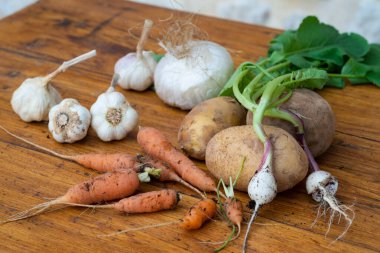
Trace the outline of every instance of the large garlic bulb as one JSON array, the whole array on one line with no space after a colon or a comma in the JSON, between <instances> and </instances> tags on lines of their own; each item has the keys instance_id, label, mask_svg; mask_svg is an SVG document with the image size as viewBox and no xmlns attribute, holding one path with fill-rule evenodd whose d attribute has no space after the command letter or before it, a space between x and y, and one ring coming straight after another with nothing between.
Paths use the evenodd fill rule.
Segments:
<instances>
[{"instance_id":1,"label":"large garlic bulb","mask_svg":"<svg viewBox=\"0 0 380 253\"><path fill-rule=\"evenodd\" d=\"M225 48L215 43L208 41L195 40L188 42L189 51L182 58L177 58L173 55L168 53L162 58L155 69L154 80L155 89L158 96L166 103L172 106L178 107L184 110L190 109L201 102L213 97L217 96L219 92L223 87L233 72L233 62L230 55Z\"/></svg>"}]
</instances>

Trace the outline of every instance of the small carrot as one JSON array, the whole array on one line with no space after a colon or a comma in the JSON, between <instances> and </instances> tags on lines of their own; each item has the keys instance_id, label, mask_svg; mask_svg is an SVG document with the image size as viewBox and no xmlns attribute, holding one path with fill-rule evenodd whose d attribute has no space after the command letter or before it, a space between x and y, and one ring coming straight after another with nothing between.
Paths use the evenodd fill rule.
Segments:
<instances>
[{"instance_id":1,"label":"small carrot","mask_svg":"<svg viewBox=\"0 0 380 253\"><path fill-rule=\"evenodd\" d=\"M222 178L219 182L217 188L218 201L219 205L222 210L222 213L226 215L230 223L232 223L232 231L226 240L222 244L221 246L213 251L218 252L225 248L229 242L235 240L240 235L242 220L243 222L243 206L241 201L234 197L234 188L241 173L244 167L244 162L245 164L246 157L244 157L242 163L241 167L236 177L234 182L232 182L232 178L229 176L229 185L227 188ZM227 198L222 206L219 196L220 192L219 193L220 185L222 185L224 189L225 194ZM238 229L238 230L235 236L235 229L236 231L235 225Z\"/></svg>"},{"instance_id":2,"label":"small carrot","mask_svg":"<svg viewBox=\"0 0 380 253\"><path fill-rule=\"evenodd\" d=\"M179 175L183 179L194 186L203 191L216 191L216 186L214 180L209 176L202 170L197 167L190 159L181 152L175 148L163 134L158 130L154 128L150 127L140 127L137 137L137 141L146 153L169 164Z\"/></svg>"},{"instance_id":3,"label":"small carrot","mask_svg":"<svg viewBox=\"0 0 380 253\"><path fill-rule=\"evenodd\" d=\"M69 188L66 194L51 201L40 204L30 209L12 216L8 220L1 222L4 223L24 219L41 213L49 207L60 204L71 206L78 204L88 204L95 203L117 199L132 195L136 191L140 184L138 176L136 172L130 169L125 170L118 170L113 172L109 172L98 176L90 180L80 183Z\"/></svg>"},{"instance_id":4,"label":"small carrot","mask_svg":"<svg viewBox=\"0 0 380 253\"><path fill-rule=\"evenodd\" d=\"M115 203L103 205L93 205L79 204L75 204L75 206L87 207L96 208L102 208L106 209L111 208L127 214L149 213L172 209L176 207L181 198L179 193L177 191L169 189L147 192L135 195L130 197L124 198Z\"/></svg>"},{"instance_id":5,"label":"small carrot","mask_svg":"<svg viewBox=\"0 0 380 253\"><path fill-rule=\"evenodd\" d=\"M216 213L217 207L216 208L216 203L211 199L203 199L195 205L190 208L185 217L183 221L180 225L183 229L189 230L193 230L198 229L208 220L213 218Z\"/></svg>"},{"instance_id":6,"label":"small carrot","mask_svg":"<svg viewBox=\"0 0 380 253\"><path fill-rule=\"evenodd\" d=\"M125 153L103 154L94 154L94 153L79 155L69 156L71 155L64 155L34 143L16 135L12 133L0 125L0 128L7 133L15 138L16 138L50 154L63 159L75 162L85 167L101 172L105 172L120 169L132 168L136 166L136 158L133 156Z\"/></svg>"},{"instance_id":7,"label":"small carrot","mask_svg":"<svg viewBox=\"0 0 380 253\"><path fill-rule=\"evenodd\" d=\"M199 194L202 198L205 198L204 194L202 194L199 190L188 183L178 176L175 171L174 171L165 163L159 160L149 157L141 155L137 155L136 158L137 162L141 165L138 171L139 172L148 172L150 176L152 176L156 178L161 182L172 181L180 183L183 185Z\"/></svg>"}]
</instances>

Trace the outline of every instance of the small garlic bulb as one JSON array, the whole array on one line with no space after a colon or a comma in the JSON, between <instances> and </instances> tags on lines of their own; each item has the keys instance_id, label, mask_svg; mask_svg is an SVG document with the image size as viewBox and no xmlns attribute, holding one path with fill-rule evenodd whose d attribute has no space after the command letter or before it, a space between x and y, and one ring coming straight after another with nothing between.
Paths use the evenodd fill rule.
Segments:
<instances>
[{"instance_id":1,"label":"small garlic bulb","mask_svg":"<svg viewBox=\"0 0 380 253\"><path fill-rule=\"evenodd\" d=\"M39 121L48 120L48 114L51 107L59 103L62 99L58 91L52 86L48 84L49 80L45 77L36 77L34 78L27 78L21 85L13 94L11 101L12 108L19 116L24 122Z\"/></svg>"},{"instance_id":2,"label":"small garlic bulb","mask_svg":"<svg viewBox=\"0 0 380 253\"><path fill-rule=\"evenodd\" d=\"M72 143L80 140L84 138L87 134L88 129L91 121L91 115L87 108L81 105L77 100L68 98L70 99L65 99L60 103L52 107L49 113L49 122L48 127L54 138L57 142L64 143Z\"/></svg>"},{"instance_id":3,"label":"small garlic bulb","mask_svg":"<svg viewBox=\"0 0 380 253\"><path fill-rule=\"evenodd\" d=\"M154 71L156 67L157 63L153 56L152 52L148 51L143 51L144 46L147 39L149 35L150 30L154 23L150 20L145 20L143 31L137 46L136 53L129 53L123 57L118 60L114 68L114 72L120 76L119 81L119 85L124 89L130 89L138 91L141 91L145 90L151 86L153 82Z\"/></svg>"},{"instance_id":4,"label":"small garlic bulb","mask_svg":"<svg viewBox=\"0 0 380 253\"><path fill-rule=\"evenodd\" d=\"M49 82L58 74L65 71L68 68L80 62L90 58L96 55L96 50L92 50L92 51L65 62L53 72L44 77L27 78L13 93L11 101L12 108L19 116L22 120L27 122L36 121L48 120L49 109L59 103L62 99L59 93Z\"/></svg>"},{"instance_id":5,"label":"small garlic bulb","mask_svg":"<svg viewBox=\"0 0 380 253\"><path fill-rule=\"evenodd\" d=\"M138 122L138 114L129 104L122 93L116 92L114 87L119 77L116 73L108 90L100 95L92 106L90 110L92 117L91 125L101 140L106 141L118 140L122 139L131 131L135 128Z\"/></svg>"}]
</instances>

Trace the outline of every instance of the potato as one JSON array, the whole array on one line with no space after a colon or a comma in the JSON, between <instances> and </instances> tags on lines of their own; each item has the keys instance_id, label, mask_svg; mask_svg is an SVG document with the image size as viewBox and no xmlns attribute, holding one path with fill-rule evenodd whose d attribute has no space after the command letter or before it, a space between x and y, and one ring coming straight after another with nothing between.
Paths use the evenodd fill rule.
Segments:
<instances>
[{"instance_id":1,"label":"potato","mask_svg":"<svg viewBox=\"0 0 380 253\"><path fill-rule=\"evenodd\" d=\"M301 115L305 126L305 137L312 154L316 157L325 152L331 144L333 140L335 129L335 116L328 102L314 91L307 89L296 89L288 101L281 105L281 108L296 112ZM263 121L264 124L279 127L285 130L295 136L295 129L292 124L286 121L274 118L266 117ZM252 114L250 111L247 115L247 124L252 124Z\"/></svg>"},{"instance_id":2,"label":"potato","mask_svg":"<svg viewBox=\"0 0 380 253\"><path fill-rule=\"evenodd\" d=\"M222 178L225 182L229 182L229 177L235 178L241 166L244 157L246 157L245 165L237 183L236 189L246 192L249 181L258 168L262 158L263 152L263 145L254 132L252 126L244 125L246 126L237 126L228 128L216 134L210 141L207 146L206 153L206 165L208 169L217 179ZM274 175L277 181L278 192L284 191L293 187L302 180L306 176L308 169L308 161L304 152L295 139L288 133L284 130L273 126L264 126L265 133L269 136L274 147L274 156L273 163Z\"/></svg>"},{"instance_id":3,"label":"potato","mask_svg":"<svg viewBox=\"0 0 380 253\"><path fill-rule=\"evenodd\" d=\"M244 125L245 121L246 110L234 99L230 97L217 97L205 101L196 106L186 115L181 124L178 135L178 141L180 146L187 155L200 160L204 160L206 147L210 139L218 132L229 127L239 125Z\"/></svg>"}]
</instances>

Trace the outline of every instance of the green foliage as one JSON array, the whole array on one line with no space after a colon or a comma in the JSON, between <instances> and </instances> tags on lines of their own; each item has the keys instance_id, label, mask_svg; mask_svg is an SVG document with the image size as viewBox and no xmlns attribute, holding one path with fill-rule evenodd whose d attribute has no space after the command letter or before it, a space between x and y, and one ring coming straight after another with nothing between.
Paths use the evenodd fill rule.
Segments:
<instances>
[{"instance_id":1,"label":"green foliage","mask_svg":"<svg viewBox=\"0 0 380 253\"><path fill-rule=\"evenodd\" d=\"M359 60L351 58L345 64L342 69L342 74L349 75L354 75L359 77L357 78L350 78L350 82L353 84L372 83L379 87L380 87L380 44L371 44L369 52L363 58Z\"/></svg>"},{"instance_id":2,"label":"green foliage","mask_svg":"<svg viewBox=\"0 0 380 253\"><path fill-rule=\"evenodd\" d=\"M318 89L322 89L327 81L328 79L328 75L326 71L313 68L308 68L310 69L303 69L295 71L293 71L290 75L289 80L285 81L281 83L281 86L285 86L287 89L291 89L292 90L296 88Z\"/></svg>"},{"instance_id":3,"label":"green foliage","mask_svg":"<svg viewBox=\"0 0 380 253\"><path fill-rule=\"evenodd\" d=\"M238 83L239 90L244 94L246 98L252 97L257 99L259 96L252 95L264 86L272 79L292 72L297 70L310 69L319 69L325 71L324 78L329 73L327 80L323 80L323 85L342 89L345 85L343 78L349 78L351 84L372 83L380 87L380 44L373 44L369 45L365 38L355 33L340 33L333 27L329 25L321 23L316 17L310 16L305 18L297 30L294 31L290 30L284 32L273 39L270 44L267 58L261 58L257 63L245 62L239 66L219 94L221 96L235 96L233 89L234 84ZM324 88L316 84L314 79L309 80L313 80L312 84L304 87L317 88ZM302 73L312 73L310 71Z\"/></svg>"},{"instance_id":4,"label":"green foliage","mask_svg":"<svg viewBox=\"0 0 380 253\"><path fill-rule=\"evenodd\" d=\"M365 39L359 35L355 34L340 34L334 27L320 23L316 17L306 17L303 21L297 31L287 31L275 38L271 43L269 50L269 57L273 65L284 60L288 60L294 65L299 68L305 68L327 66L331 69L335 67L343 66L347 56L355 59L359 59L367 53L369 49L369 45Z\"/></svg>"}]
</instances>

